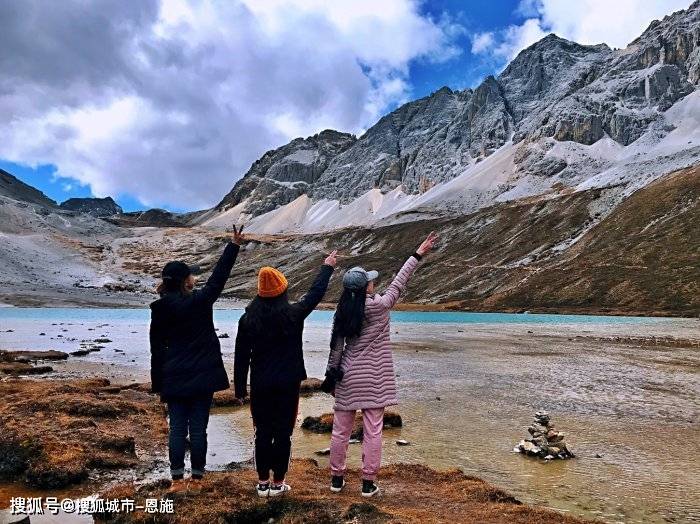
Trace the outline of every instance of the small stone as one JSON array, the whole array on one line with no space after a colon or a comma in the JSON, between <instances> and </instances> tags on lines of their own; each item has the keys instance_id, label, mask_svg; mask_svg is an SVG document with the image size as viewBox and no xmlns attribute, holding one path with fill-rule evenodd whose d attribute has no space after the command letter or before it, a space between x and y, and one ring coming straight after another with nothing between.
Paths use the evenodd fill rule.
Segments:
<instances>
[{"instance_id":1,"label":"small stone","mask_svg":"<svg viewBox=\"0 0 700 524\"><path fill-rule=\"evenodd\" d=\"M316 455L321 456L325 456L330 455L330 448L323 448L325 449L317 450L315 453Z\"/></svg>"},{"instance_id":2,"label":"small stone","mask_svg":"<svg viewBox=\"0 0 700 524\"><path fill-rule=\"evenodd\" d=\"M552 460L555 458L553 455L549 454L550 455L545 456L545 460L547 461Z\"/></svg>"},{"instance_id":3,"label":"small stone","mask_svg":"<svg viewBox=\"0 0 700 524\"><path fill-rule=\"evenodd\" d=\"M409 446L410 444L410 442L406 440L400 439L396 441L396 444L399 446Z\"/></svg>"},{"instance_id":4,"label":"small stone","mask_svg":"<svg viewBox=\"0 0 700 524\"><path fill-rule=\"evenodd\" d=\"M349 440L349 444L357 444L362 442L361 440L356 438L353 438Z\"/></svg>"},{"instance_id":5,"label":"small stone","mask_svg":"<svg viewBox=\"0 0 700 524\"><path fill-rule=\"evenodd\" d=\"M603 456L601 454L597 453L595 454L595 458L603 458Z\"/></svg>"}]
</instances>

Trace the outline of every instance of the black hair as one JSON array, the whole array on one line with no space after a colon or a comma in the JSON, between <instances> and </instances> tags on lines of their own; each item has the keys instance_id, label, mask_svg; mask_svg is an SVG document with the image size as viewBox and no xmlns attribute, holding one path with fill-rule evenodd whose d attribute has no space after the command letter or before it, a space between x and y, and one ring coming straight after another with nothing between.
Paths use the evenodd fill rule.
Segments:
<instances>
[{"instance_id":1,"label":"black hair","mask_svg":"<svg viewBox=\"0 0 700 524\"><path fill-rule=\"evenodd\" d=\"M189 294L189 290L186 286L186 280L163 279L157 286L156 291L161 297L169 293L178 293L184 295Z\"/></svg>"},{"instance_id":2,"label":"black hair","mask_svg":"<svg viewBox=\"0 0 700 524\"><path fill-rule=\"evenodd\" d=\"M244 321L251 334L261 339L267 339L285 337L289 336L294 320L295 307L288 300L287 290L280 295L275 297L266 297L256 296L246 308Z\"/></svg>"},{"instance_id":3,"label":"black hair","mask_svg":"<svg viewBox=\"0 0 700 524\"><path fill-rule=\"evenodd\" d=\"M351 338L359 335L363 326L365 318L365 306L367 290L367 284L362 289L356 290L354 289L344 288L340 298L334 315L331 339L331 348L334 348L337 337Z\"/></svg>"}]
</instances>

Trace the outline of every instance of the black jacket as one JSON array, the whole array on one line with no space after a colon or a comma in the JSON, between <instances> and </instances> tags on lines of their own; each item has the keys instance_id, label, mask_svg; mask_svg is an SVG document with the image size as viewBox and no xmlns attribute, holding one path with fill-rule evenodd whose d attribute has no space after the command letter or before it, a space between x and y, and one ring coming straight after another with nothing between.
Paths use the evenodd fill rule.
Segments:
<instances>
[{"instance_id":1,"label":"black jacket","mask_svg":"<svg viewBox=\"0 0 700 524\"><path fill-rule=\"evenodd\" d=\"M323 298L334 268L324 264L309 291L299 302L290 304L288 324L285 328L286 334L271 324L263 337L257 336L250 324L247 311L239 320L234 359L234 385L236 397L243 398L247 393L247 382L249 367L251 372L251 390L273 387L288 387L298 383L307 378L303 357L302 336L305 320Z\"/></svg>"},{"instance_id":2,"label":"black jacket","mask_svg":"<svg viewBox=\"0 0 700 524\"><path fill-rule=\"evenodd\" d=\"M239 250L239 246L229 242L204 287L187 295L169 292L151 304L150 344L151 348L151 372L152 390L161 394L162 400L197 397L228 388L229 383L222 359L219 340L215 331L213 320L213 305L220 295L230 274Z\"/></svg>"}]
</instances>

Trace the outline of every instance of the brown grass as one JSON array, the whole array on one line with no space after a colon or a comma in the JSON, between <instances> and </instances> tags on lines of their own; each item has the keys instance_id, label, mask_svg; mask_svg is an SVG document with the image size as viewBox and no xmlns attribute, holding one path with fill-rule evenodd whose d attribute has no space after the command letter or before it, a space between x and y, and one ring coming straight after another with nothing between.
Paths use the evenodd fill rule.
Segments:
<instances>
[{"instance_id":1,"label":"brown grass","mask_svg":"<svg viewBox=\"0 0 700 524\"><path fill-rule=\"evenodd\" d=\"M15 380L0 382L0 434L2 438L0 442L0 480L22 480L32 487L55 489L79 483L86 479L90 470L132 467L137 464L136 447L144 451L164 447L167 430L163 409L154 396L138 388L113 386L105 379L85 379L87 380L52 381Z\"/></svg>"},{"instance_id":2,"label":"brown grass","mask_svg":"<svg viewBox=\"0 0 700 524\"><path fill-rule=\"evenodd\" d=\"M341 494L332 494L329 490L329 473L311 460L294 460L288 478L293 490L286 496L268 500L258 498L254 492L255 472L248 469L223 473L211 473L205 479L202 494L178 496L175 500L175 515L162 514L150 515L140 512L127 515L102 515L99 521L113 523L139 522L190 523L219 522L256 523L271 521L279 523L300 523L304 522L325 523L349 522L366 523L439 523L474 522L485 523L572 524L584 521L551 510L523 505L506 492L474 477L469 477L457 470L437 471L424 466L403 464L387 466L381 470L379 482L384 494L380 497L366 500L360 496L361 477L358 471L350 471L347 476L347 486ZM124 484L101 495L106 498L134 497L139 505L144 503L144 498L165 498L168 481L137 487Z\"/></svg>"}]
</instances>

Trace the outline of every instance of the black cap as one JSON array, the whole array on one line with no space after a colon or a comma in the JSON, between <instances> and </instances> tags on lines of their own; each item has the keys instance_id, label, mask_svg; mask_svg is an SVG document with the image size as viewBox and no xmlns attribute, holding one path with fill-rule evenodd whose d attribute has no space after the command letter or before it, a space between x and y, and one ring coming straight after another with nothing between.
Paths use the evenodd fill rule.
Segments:
<instances>
[{"instance_id":1,"label":"black cap","mask_svg":"<svg viewBox=\"0 0 700 524\"><path fill-rule=\"evenodd\" d=\"M165 265L162 271L162 276L163 280L176 281L184 281L189 275L196 275L200 273L200 266L191 266L181 261L171 261Z\"/></svg>"}]
</instances>

